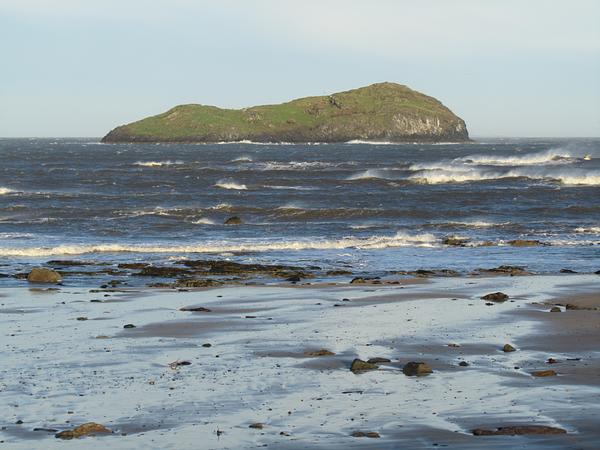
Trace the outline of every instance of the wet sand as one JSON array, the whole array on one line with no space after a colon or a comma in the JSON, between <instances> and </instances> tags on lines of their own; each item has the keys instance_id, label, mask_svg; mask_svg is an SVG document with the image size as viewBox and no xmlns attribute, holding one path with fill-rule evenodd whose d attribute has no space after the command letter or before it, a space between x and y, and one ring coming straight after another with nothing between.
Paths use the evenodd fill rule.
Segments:
<instances>
[{"instance_id":1,"label":"wet sand","mask_svg":"<svg viewBox=\"0 0 600 450\"><path fill-rule=\"evenodd\" d=\"M392 285L235 286L184 292L151 289L128 292L92 292L88 289L64 286L56 291L5 288L0 297L0 404L0 449L63 448L258 448L316 448L595 449L600 445L600 381L600 277L596 275L436 278ZM567 434L542 436L473 436L470 430L513 425L547 425L565 429ZM115 431L112 435L88 437L69 443L54 438L54 432L33 431L34 427L63 430L93 420ZM348 370L353 358L389 357L377 370L356 374ZM425 377L407 377L401 367L408 361L427 361L434 373ZM488 305L480 296L497 290L509 294L509 301ZM572 304L584 308L549 312L555 304ZM554 369L558 376L537 378L531 372ZM323 348L336 355L312 357L305 353ZM351 437L355 431L379 433L379 438ZM518 351L505 354L501 346L510 342ZM202 312L179 311L190 306L208 308ZM175 361L190 361L190 365L170 367ZM256 421L265 424L262 429L248 428Z\"/></svg>"}]
</instances>

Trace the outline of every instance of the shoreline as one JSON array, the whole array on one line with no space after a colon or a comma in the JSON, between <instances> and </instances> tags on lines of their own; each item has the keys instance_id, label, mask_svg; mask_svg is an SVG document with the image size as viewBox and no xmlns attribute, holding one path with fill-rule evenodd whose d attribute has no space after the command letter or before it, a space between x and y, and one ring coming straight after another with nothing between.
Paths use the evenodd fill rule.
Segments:
<instances>
[{"instance_id":1,"label":"shoreline","mask_svg":"<svg viewBox=\"0 0 600 450\"><path fill-rule=\"evenodd\" d=\"M207 448L253 448L266 445L282 448L395 448L402 444L415 448L429 448L435 444L452 448L591 448L600 437L591 418L600 413L597 340L600 311L593 309L563 309L561 313L547 313L552 305L567 303L587 308L600 307L598 275L548 276L409 278L403 284L279 285L232 286L184 291L143 288L118 292L89 286L59 286L56 292L16 287L3 289L0 298L0 323L8 344L3 347L0 394L6 405L0 439L7 448L24 449L43 442L45 449L64 446L51 432L32 431L35 427L63 430L92 420L116 432L109 436L86 437L78 441L79 448L148 446L194 448L200 435ZM552 425L567 430L565 435L531 436L472 436L472 429L514 425ZM376 370L354 375L349 369L353 359L390 358ZM434 371L427 377L405 377L401 369L407 361L425 361ZM498 290L510 295L508 302L488 304L479 297ZM532 378L531 371L551 368L558 377ZM379 439L351 437L354 432L378 432ZM311 357L305 353L325 348L336 355ZM508 342L518 351L504 354L501 349ZM183 307L202 307L211 311L179 311ZM190 366L168 366L175 361L190 361ZM256 421L265 424L261 430L248 427ZM122 328L131 322L136 328Z\"/></svg>"}]
</instances>

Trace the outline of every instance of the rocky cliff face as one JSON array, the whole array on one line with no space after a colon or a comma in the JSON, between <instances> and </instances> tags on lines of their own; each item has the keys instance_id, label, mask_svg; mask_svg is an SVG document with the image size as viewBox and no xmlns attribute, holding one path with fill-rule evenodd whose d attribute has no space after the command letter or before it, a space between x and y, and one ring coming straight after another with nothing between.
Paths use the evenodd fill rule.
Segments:
<instances>
[{"instance_id":1,"label":"rocky cliff face","mask_svg":"<svg viewBox=\"0 0 600 450\"><path fill-rule=\"evenodd\" d=\"M465 123L437 100L396 83L380 83L369 86L326 96L304 98L277 105L266 105L237 110L225 109L203 105L180 105L165 113L115 128L103 138L102 142L232 142L246 140L258 142L345 142L354 140L400 142L460 142L469 140Z\"/></svg>"}]
</instances>

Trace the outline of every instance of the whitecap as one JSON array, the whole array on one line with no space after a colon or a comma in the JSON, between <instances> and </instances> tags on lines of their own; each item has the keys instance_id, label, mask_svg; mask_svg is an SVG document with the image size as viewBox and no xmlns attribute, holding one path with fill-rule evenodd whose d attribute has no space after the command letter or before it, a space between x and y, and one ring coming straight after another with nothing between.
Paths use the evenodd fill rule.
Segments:
<instances>
[{"instance_id":1,"label":"whitecap","mask_svg":"<svg viewBox=\"0 0 600 450\"><path fill-rule=\"evenodd\" d=\"M216 223L212 220L207 218L200 218L198 219L193 221L190 223L201 225L213 225Z\"/></svg>"},{"instance_id":2,"label":"whitecap","mask_svg":"<svg viewBox=\"0 0 600 450\"><path fill-rule=\"evenodd\" d=\"M178 165L182 165L185 163L182 161L177 160L175 161L167 160L165 161L138 161L133 164L135 165L145 167L158 167L169 166Z\"/></svg>"},{"instance_id":3,"label":"whitecap","mask_svg":"<svg viewBox=\"0 0 600 450\"><path fill-rule=\"evenodd\" d=\"M247 186L245 184L241 184L236 182L232 180L221 180L213 186L224 189L233 190L247 190Z\"/></svg>"},{"instance_id":4,"label":"whitecap","mask_svg":"<svg viewBox=\"0 0 600 450\"><path fill-rule=\"evenodd\" d=\"M0 187L0 195L4 195L8 194L16 192L15 191L11 189L3 187Z\"/></svg>"},{"instance_id":5,"label":"whitecap","mask_svg":"<svg viewBox=\"0 0 600 450\"><path fill-rule=\"evenodd\" d=\"M571 163L583 159L574 156L569 152L559 149L552 149L542 152L532 153L516 156L473 155L455 159L454 161L475 165L519 166L522 165L559 164Z\"/></svg>"},{"instance_id":6,"label":"whitecap","mask_svg":"<svg viewBox=\"0 0 600 450\"><path fill-rule=\"evenodd\" d=\"M600 226L592 226L590 227L578 227L573 230L577 233L590 234L600 234Z\"/></svg>"},{"instance_id":7,"label":"whitecap","mask_svg":"<svg viewBox=\"0 0 600 450\"><path fill-rule=\"evenodd\" d=\"M278 250L291 250L358 249L379 249L401 247L433 247L438 245L437 239L431 234L419 234L413 235L400 232L392 236L375 236L360 238L352 236L334 240L316 239L292 241L288 240L280 241L269 241L215 242L185 245L136 245L114 244L68 245L47 247L0 248L0 256L25 257L35 257L59 255L76 255L90 253L187 253L262 252Z\"/></svg>"},{"instance_id":8,"label":"whitecap","mask_svg":"<svg viewBox=\"0 0 600 450\"><path fill-rule=\"evenodd\" d=\"M346 178L346 180L351 181L359 180L378 179L388 179L382 170L375 169L370 169L354 174Z\"/></svg>"},{"instance_id":9,"label":"whitecap","mask_svg":"<svg viewBox=\"0 0 600 450\"><path fill-rule=\"evenodd\" d=\"M232 160L232 162L252 162L253 160L251 157L247 156L241 156Z\"/></svg>"}]
</instances>

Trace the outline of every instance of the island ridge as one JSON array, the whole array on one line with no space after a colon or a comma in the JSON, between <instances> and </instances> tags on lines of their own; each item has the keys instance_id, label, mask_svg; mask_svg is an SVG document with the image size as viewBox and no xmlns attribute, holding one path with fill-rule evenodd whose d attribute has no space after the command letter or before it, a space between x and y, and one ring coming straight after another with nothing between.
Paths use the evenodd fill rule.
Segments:
<instances>
[{"instance_id":1,"label":"island ridge","mask_svg":"<svg viewBox=\"0 0 600 450\"><path fill-rule=\"evenodd\" d=\"M115 128L101 140L105 143L132 142L196 142L207 143L240 141L306 143L316 142L329 143L354 141L417 142L431 143L442 142L469 142L468 133L465 122L435 98L420 93L400 84L386 82L330 95L303 98L280 104L257 106L241 109L224 109L213 106L194 104L177 106L164 113Z\"/></svg>"}]
</instances>

